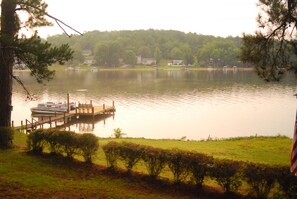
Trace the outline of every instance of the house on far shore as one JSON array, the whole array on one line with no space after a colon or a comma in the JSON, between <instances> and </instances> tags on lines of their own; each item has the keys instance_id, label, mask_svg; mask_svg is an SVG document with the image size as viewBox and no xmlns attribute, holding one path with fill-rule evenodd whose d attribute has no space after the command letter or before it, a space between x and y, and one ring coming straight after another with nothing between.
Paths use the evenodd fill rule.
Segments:
<instances>
[{"instance_id":1,"label":"house on far shore","mask_svg":"<svg viewBox=\"0 0 297 199\"><path fill-rule=\"evenodd\" d=\"M92 51L90 50L83 50L82 54L84 54L82 55L86 57L87 56L91 56L92 55Z\"/></svg>"},{"instance_id":2,"label":"house on far shore","mask_svg":"<svg viewBox=\"0 0 297 199\"><path fill-rule=\"evenodd\" d=\"M172 60L172 62L170 62L169 61L168 66L184 66L184 60Z\"/></svg>"},{"instance_id":3,"label":"house on far shore","mask_svg":"<svg viewBox=\"0 0 297 199\"><path fill-rule=\"evenodd\" d=\"M94 65L96 61L94 60L86 60L82 63L85 65L90 66Z\"/></svg>"},{"instance_id":4,"label":"house on far shore","mask_svg":"<svg viewBox=\"0 0 297 199\"><path fill-rule=\"evenodd\" d=\"M148 65L156 65L157 62L155 58L142 58L142 56L138 56L137 59L137 64Z\"/></svg>"}]
</instances>

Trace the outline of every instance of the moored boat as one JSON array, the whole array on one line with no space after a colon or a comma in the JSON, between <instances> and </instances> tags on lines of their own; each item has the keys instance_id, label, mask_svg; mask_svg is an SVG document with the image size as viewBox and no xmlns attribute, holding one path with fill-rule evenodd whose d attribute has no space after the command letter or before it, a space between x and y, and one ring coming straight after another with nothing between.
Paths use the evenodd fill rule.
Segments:
<instances>
[{"instance_id":1,"label":"moored boat","mask_svg":"<svg viewBox=\"0 0 297 199\"><path fill-rule=\"evenodd\" d=\"M60 103L62 102L57 103L51 102L47 102L45 103L41 103L36 106L38 107L32 107L31 110L32 114L62 114L67 112L68 110L68 105L65 103ZM69 104L70 110L74 110L76 107L75 103L73 102Z\"/></svg>"}]
</instances>

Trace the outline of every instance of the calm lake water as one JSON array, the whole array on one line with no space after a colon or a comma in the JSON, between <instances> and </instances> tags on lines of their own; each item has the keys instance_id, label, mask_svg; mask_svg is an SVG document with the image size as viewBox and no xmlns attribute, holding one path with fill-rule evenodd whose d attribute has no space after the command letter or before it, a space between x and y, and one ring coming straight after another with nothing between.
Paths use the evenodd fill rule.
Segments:
<instances>
[{"instance_id":1,"label":"calm lake water","mask_svg":"<svg viewBox=\"0 0 297 199\"><path fill-rule=\"evenodd\" d=\"M26 101L26 95L20 86L15 83L13 93L13 103L14 107L12 115L15 125L19 125L21 120L32 118L30 108L41 102L50 101L66 101L66 93L70 93L70 97L72 101L88 102L92 100L94 104L100 105L104 103L110 106L115 100L116 112L114 116L107 118L103 121L96 122L94 126L82 123L70 126L70 130L78 132L92 132L100 137L108 137L112 135L115 128L120 128L128 137L140 137L162 139L178 139L184 137L196 140L211 138L222 138L257 135L284 135L292 137L295 117L297 100L293 95L297 93L297 80L292 76L288 76L279 83L267 83L259 79L253 71L231 70L201 70L197 71L181 70L169 71L165 70L151 71L100 71L96 72L86 71L57 71L54 80L44 85L37 84L27 71L15 72L23 81L30 91L39 98L35 101Z\"/></svg>"}]
</instances>

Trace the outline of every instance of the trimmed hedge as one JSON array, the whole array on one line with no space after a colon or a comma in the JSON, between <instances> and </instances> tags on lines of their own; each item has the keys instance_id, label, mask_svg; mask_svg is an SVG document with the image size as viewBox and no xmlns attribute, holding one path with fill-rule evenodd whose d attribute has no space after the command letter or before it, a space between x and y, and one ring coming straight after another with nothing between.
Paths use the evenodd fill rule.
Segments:
<instances>
[{"instance_id":1,"label":"trimmed hedge","mask_svg":"<svg viewBox=\"0 0 297 199\"><path fill-rule=\"evenodd\" d=\"M274 186L276 182L277 177L276 174L276 167L260 164L251 163L247 163L244 168L243 173L244 178L249 185L250 185L251 191L251 195L257 198L264 198L262 199L268 198L268 196L271 190Z\"/></svg>"},{"instance_id":2,"label":"trimmed hedge","mask_svg":"<svg viewBox=\"0 0 297 199\"><path fill-rule=\"evenodd\" d=\"M119 151L119 155L120 159L125 163L126 170L127 169L129 173L130 171L131 173L132 169L141 158L142 156L142 147L141 149L140 145L131 143L123 142Z\"/></svg>"},{"instance_id":3,"label":"trimmed hedge","mask_svg":"<svg viewBox=\"0 0 297 199\"><path fill-rule=\"evenodd\" d=\"M183 151L176 149L172 149L174 150L167 150L163 152L166 154L166 162L169 168L173 175L174 182L178 184L188 176L190 172L189 171L189 163L187 155L187 153Z\"/></svg>"},{"instance_id":4,"label":"trimmed hedge","mask_svg":"<svg viewBox=\"0 0 297 199\"><path fill-rule=\"evenodd\" d=\"M213 157L205 155L206 154L196 153L191 152L193 153L188 152L187 155L187 159L188 157L189 164L188 168L196 185L197 188L201 188L205 177L209 172L209 171L213 164Z\"/></svg>"},{"instance_id":5,"label":"trimmed hedge","mask_svg":"<svg viewBox=\"0 0 297 199\"><path fill-rule=\"evenodd\" d=\"M36 153L42 153L45 147L49 148L51 154L60 154L64 155L65 153L68 158L73 158L74 155L82 155L86 162L92 162L92 159L99 147L98 140L96 136L92 134L88 133L84 134L77 134L73 132L69 131L60 131L53 129L49 129L45 130L41 128L30 133L28 137L27 143L28 149Z\"/></svg>"},{"instance_id":6,"label":"trimmed hedge","mask_svg":"<svg viewBox=\"0 0 297 199\"><path fill-rule=\"evenodd\" d=\"M166 165L166 155L163 151L163 150L155 148L149 146L145 146L144 148L143 146L142 160L143 160L146 167L149 175L153 178L154 178L158 177Z\"/></svg>"},{"instance_id":7,"label":"trimmed hedge","mask_svg":"<svg viewBox=\"0 0 297 199\"><path fill-rule=\"evenodd\" d=\"M12 147L13 145L14 130L13 128L5 127L0 127L0 148L3 149L7 149Z\"/></svg>"},{"instance_id":8,"label":"trimmed hedge","mask_svg":"<svg viewBox=\"0 0 297 199\"><path fill-rule=\"evenodd\" d=\"M103 146L102 147L103 151L104 151L107 163L107 166L111 169L115 169L117 167L117 163L120 156L119 153L119 148L120 146L118 142L109 142L109 143Z\"/></svg>"},{"instance_id":9,"label":"trimmed hedge","mask_svg":"<svg viewBox=\"0 0 297 199\"><path fill-rule=\"evenodd\" d=\"M99 146L97 138L94 134L89 133L85 133L83 134L77 134L77 142L78 146L77 146L81 155L84 157L85 161L91 163L92 161L92 159L96 151L98 150Z\"/></svg>"},{"instance_id":10,"label":"trimmed hedge","mask_svg":"<svg viewBox=\"0 0 297 199\"><path fill-rule=\"evenodd\" d=\"M290 171L287 166L282 166L275 168L275 170L276 174L275 174L277 182L278 183L280 187L284 197L282 198L297 198L297 177L293 175Z\"/></svg>"},{"instance_id":11,"label":"trimmed hedge","mask_svg":"<svg viewBox=\"0 0 297 199\"><path fill-rule=\"evenodd\" d=\"M210 172L210 177L216 180L219 185L223 188L226 193L235 192L236 192L241 185L240 177L238 176L240 168L241 168L241 163L237 161L227 160L215 160Z\"/></svg>"},{"instance_id":12,"label":"trimmed hedge","mask_svg":"<svg viewBox=\"0 0 297 199\"><path fill-rule=\"evenodd\" d=\"M44 148L46 143L45 139L46 135L45 131L43 129L39 129L32 132L28 135L27 144L28 149L35 153L40 153L42 152Z\"/></svg>"},{"instance_id":13,"label":"trimmed hedge","mask_svg":"<svg viewBox=\"0 0 297 199\"><path fill-rule=\"evenodd\" d=\"M123 142L110 142L102 147L106 157L108 168L116 169L118 161L123 162L128 172L131 172L136 163L141 160L143 161L147 169L148 174L154 178L158 177L165 167L167 166L173 175L174 183L188 182L190 178L199 190L203 185L204 178L207 176L213 179L224 189L225 193L237 192L242 183L246 182L250 188L250 196L257 198L267 198L273 188L274 198L297 198L297 179L290 171L289 166L272 166L238 161L217 159L200 153L178 150L179 149L165 150L148 146L143 146L131 143Z\"/></svg>"}]
</instances>

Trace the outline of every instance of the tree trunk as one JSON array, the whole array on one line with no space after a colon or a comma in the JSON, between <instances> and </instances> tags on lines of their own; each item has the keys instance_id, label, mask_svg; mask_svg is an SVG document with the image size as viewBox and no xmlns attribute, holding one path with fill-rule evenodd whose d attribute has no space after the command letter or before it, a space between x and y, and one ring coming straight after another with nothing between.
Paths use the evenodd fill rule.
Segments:
<instances>
[{"instance_id":1,"label":"tree trunk","mask_svg":"<svg viewBox=\"0 0 297 199\"><path fill-rule=\"evenodd\" d=\"M13 47L14 39L16 32L17 23L15 14L16 4L16 0L2 0L1 9L1 22L0 55L0 127L9 127L11 124L12 99L12 69L14 62L14 51Z\"/></svg>"}]
</instances>

